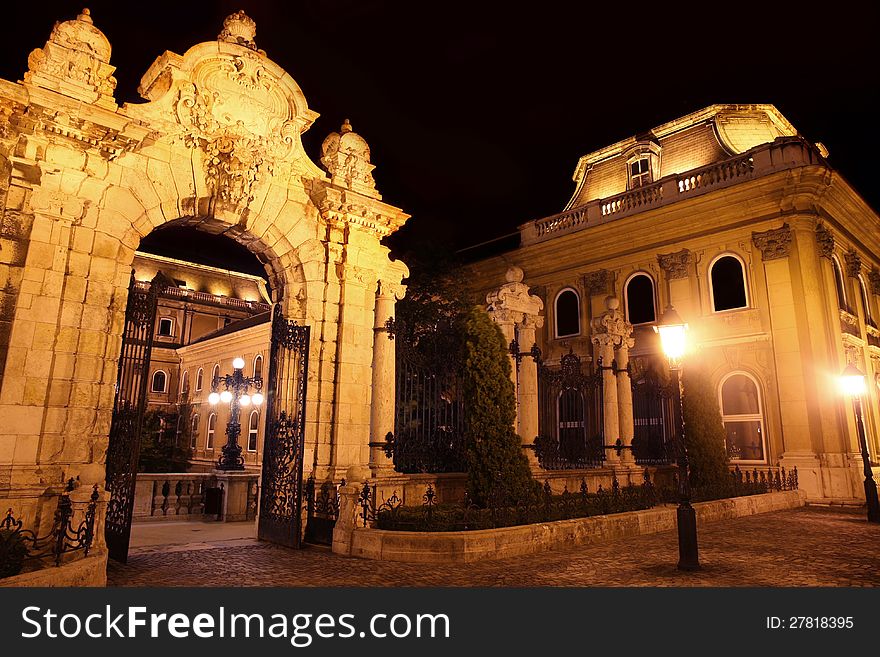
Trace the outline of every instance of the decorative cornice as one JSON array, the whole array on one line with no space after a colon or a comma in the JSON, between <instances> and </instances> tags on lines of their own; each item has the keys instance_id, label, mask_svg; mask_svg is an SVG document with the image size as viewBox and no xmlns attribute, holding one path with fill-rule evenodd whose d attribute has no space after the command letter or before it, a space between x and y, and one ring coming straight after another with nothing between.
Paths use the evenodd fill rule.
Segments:
<instances>
[{"instance_id":1,"label":"decorative cornice","mask_svg":"<svg viewBox=\"0 0 880 657\"><path fill-rule=\"evenodd\" d=\"M657 259L659 265L666 275L667 280L683 279L689 277L689 267L694 261L694 255L686 248L677 252L666 254L658 254Z\"/></svg>"},{"instance_id":2,"label":"decorative cornice","mask_svg":"<svg viewBox=\"0 0 880 657\"><path fill-rule=\"evenodd\" d=\"M833 234L820 222L816 227L816 238L820 256L831 259L834 248L835 242Z\"/></svg>"},{"instance_id":3,"label":"decorative cornice","mask_svg":"<svg viewBox=\"0 0 880 657\"><path fill-rule=\"evenodd\" d=\"M761 251L763 261L771 260L790 256L792 240L792 234L789 226L786 222L782 227L761 232L752 232L752 239L753 245Z\"/></svg>"},{"instance_id":4,"label":"decorative cornice","mask_svg":"<svg viewBox=\"0 0 880 657\"><path fill-rule=\"evenodd\" d=\"M600 269L583 275L583 284L585 290L588 295L608 294L612 278L610 270L605 269Z\"/></svg>"},{"instance_id":5,"label":"decorative cornice","mask_svg":"<svg viewBox=\"0 0 880 657\"><path fill-rule=\"evenodd\" d=\"M861 256L853 249L851 249L844 254L845 266L847 275L851 277L858 277L861 272Z\"/></svg>"}]
</instances>

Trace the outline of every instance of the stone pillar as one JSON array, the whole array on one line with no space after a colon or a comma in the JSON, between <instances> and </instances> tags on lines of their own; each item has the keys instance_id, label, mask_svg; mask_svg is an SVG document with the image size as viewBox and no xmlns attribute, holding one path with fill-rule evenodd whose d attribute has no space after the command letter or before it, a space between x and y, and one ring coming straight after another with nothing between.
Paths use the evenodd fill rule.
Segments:
<instances>
[{"instance_id":1,"label":"stone pillar","mask_svg":"<svg viewBox=\"0 0 880 657\"><path fill-rule=\"evenodd\" d=\"M632 325L628 323L619 308L620 302L615 296L608 296L605 300L606 311L591 322L593 344L598 346L601 360L603 388L604 437L606 446L615 445L619 439L622 446L631 446L633 434L632 395L629 376L626 370L628 362L628 349L633 345L632 332ZM608 450L605 457L608 463L614 465L622 461L626 464L631 464L633 459L630 448L618 454L616 450ZM614 371L615 351L617 356L616 363L618 372Z\"/></svg>"},{"instance_id":2,"label":"stone pillar","mask_svg":"<svg viewBox=\"0 0 880 657\"><path fill-rule=\"evenodd\" d=\"M622 452L622 459L625 463L634 465L634 456L632 450L632 443L634 436L633 406L631 381L628 369L629 353L629 348L635 344L632 337L624 337L617 350L616 360L617 364L618 416L620 438L623 444L630 448ZM630 333L632 329L630 325Z\"/></svg>"},{"instance_id":3,"label":"stone pillar","mask_svg":"<svg viewBox=\"0 0 880 657\"><path fill-rule=\"evenodd\" d=\"M395 344L389 337L386 323L395 318L395 302L404 296L405 286L379 279L375 304L372 368L372 397L370 419L370 469L374 477L393 472L393 461L385 453L386 436L394 431L396 376Z\"/></svg>"},{"instance_id":4,"label":"stone pillar","mask_svg":"<svg viewBox=\"0 0 880 657\"><path fill-rule=\"evenodd\" d=\"M540 314L543 308L543 301L535 295L530 295L528 286L522 283L523 271L517 267L511 267L506 273L506 283L487 295L488 313L500 327L508 344L516 340L521 356L517 358L511 353L511 376L516 395L516 406L517 414L515 428L521 439L531 464L538 464L533 449L534 440L538 432L537 363L529 353L535 344L535 329L543 326L543 318Z\"/></svg>"}]
</instances>

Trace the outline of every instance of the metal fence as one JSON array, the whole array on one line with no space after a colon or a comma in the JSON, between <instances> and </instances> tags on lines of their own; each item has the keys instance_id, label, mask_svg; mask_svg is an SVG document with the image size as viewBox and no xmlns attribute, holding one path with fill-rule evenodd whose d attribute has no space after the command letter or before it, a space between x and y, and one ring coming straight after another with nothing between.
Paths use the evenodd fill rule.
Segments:
<instances>
[{"instance_id":1,"label":"metal fence","mask_svg":"<svg viewBox=\"0 0 880 657\"><path fill-rule=\"evenodd\" d=\"M605 459L602 382L602 365L600 360L595 371L584 371L581 359L570 351L561 358L559 366L555 368L541 363L538 367L539 435L535 441L535 450L539 463L544 469L553 470L577 469L601 466Z\"/></svg>"},{"instance_id":2,"label":"metal fence","mask_svg":"<svg viewBox=\"0 0 880 657\"><path fill-rule=\"evenodd\" d=\"M99 493L97 484L95 484L84 514L83 520L75 524L73 519L74 513L73 505L69 495L75 486L75 481L70 479L59 497L52 526L48 533L42 536L35 530L24 529L22 520L16 518L12 508L8 509L5 517L0 522L0 578L17 575L25 568L32 570L49 565L59 566L69 555L82 552L82 556L87 556L92 546Z\"/></svg>"},{"instance_id":3,"label":"metal fence","mask_svg":"<svg viewBox=\"0 0 880 657\"><path fill-rule=\"evenodd\" d=\"M674 438L675 434L673 405L675 400L674 392L670 389L668 381L658 374L650 365L639 360L632 360L630 364L633 410L633 439L632 446L634 459L638 465L661 465L671 463L674 459Z\"/></svg>"}]
</instances>

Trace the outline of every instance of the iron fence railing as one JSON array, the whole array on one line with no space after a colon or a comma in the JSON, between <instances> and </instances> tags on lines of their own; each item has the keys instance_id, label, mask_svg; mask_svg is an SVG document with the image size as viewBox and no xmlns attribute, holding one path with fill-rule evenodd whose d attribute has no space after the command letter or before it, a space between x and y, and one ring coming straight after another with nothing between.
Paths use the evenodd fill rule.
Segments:
<instances>
[{"instance_id":1,"label":"iron fence railing","mask_svg":"<svg viewBox=\"0 0 880 657\"><path fill-rule=\"evenodd\" d=\"M23 521L15 517L12 507L8 509L5 517L0 522L0 578L18 575L26 566L30 571L52 564L59 566L69 555L81 552L83 556L87 556L93 545L97 505L99 499L98 484L94 485L83 519L78 523L74 523L74 510L70 495L75 486L75 481L70 479L59 497L52 526L47 534L39 535L38 530L25 529Z\"/></svg>"}]
</instances>

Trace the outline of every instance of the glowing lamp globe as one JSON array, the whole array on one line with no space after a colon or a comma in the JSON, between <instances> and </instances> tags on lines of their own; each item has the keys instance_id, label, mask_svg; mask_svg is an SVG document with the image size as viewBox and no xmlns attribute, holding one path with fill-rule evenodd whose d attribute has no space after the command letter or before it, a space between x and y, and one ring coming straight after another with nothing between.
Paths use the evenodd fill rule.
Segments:
<instances>
[{"instance_id":1,"label":"glowing lamp globe","mask_svg":"<svg viewBox=\"0 0 880 657\"><path fill-rule=\"evenodd\" d=\"M224 403L228 403L232 398L232 394L229 390L224 390L220 395L220 400L224 402Z\"/></svg>"},{"instance_id":2,"label":"glowing lamp globe","mask_svg":"<svg viewBox=\"0 0 880 657\"><path fill-rule=\"evenodd\" d=\"M251 398L249 395L245 394L239 398L239 402L241 406L245 407L250 405L251 403Z\"/></svg>"},{"instance_id":3,"label":"glowing lamp globe","mask_svg":"<svg viewBox=\"0 0 880 657\"><path fill-rule=\"evenodd\" d=\"M239 357L238 357L233 360L232 365L234 369L243 369L245 365L245 362L243 358Z\"/></svg>"},{"instance_id":4,"label":"glowing lamp globe","mask_svg":"<svg viewBox=\"0 0 880 657\"><path fill-rule=\"evenodd\" d=\"M263 395L260 393L255 393L251 398L252 403L257 406L261 405L264 399Z\"/></svg>"},{"instance_id":5,"label":"glowing lamp globe","mask_svg":"<svg viewBox=\"0 0 880 657\"><path fill-rule=\"evenodd\" d=\"M686 348L686 335L688 326L680 317L673 307L669 305L661 318L660 322L653 328L659 334L663 351L666 356L672 360L678 360L684 355Z\"/></svg>"},{"instance_id":6,"label":"glowing lamp globe","mask_svg":"<svg viewBox=\"0 0 880 657\"><path fill-rule=\"evenodd\" d=\"M208 399L209 403L213 405L217 404L220 400L220 396L217 392L213 392L209 394Z\"/></svg>"},{"instance_id":7,"label":"glowing lamp globe","mask_svg":"<svg viewBox=\"0 0 880 657\"><path fill-rule=\"evenodd\" d=\"M865 394L866 390L865 375L856 367L852 364L848 364L839 377L839 386L842 393L847 396L852 397L857 397Z\"/></svg>"}]
</instances>

